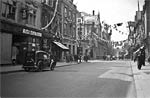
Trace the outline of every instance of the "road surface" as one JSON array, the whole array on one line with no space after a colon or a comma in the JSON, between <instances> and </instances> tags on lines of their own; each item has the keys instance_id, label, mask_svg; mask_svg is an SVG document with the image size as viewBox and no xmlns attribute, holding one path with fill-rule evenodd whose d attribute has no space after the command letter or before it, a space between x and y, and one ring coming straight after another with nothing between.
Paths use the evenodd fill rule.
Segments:
<instances>
[{"instance_id":1,"label":"road surface","mask_svg":"<svg viewBox=\"0 0 150 98\"><path fill-rule=\"evenodd\" d=\"M129 61L91 61L93 62L83 63L75 65L60 67L57 68L53 71L45 70L42 72L23 72L25 71L11 73L3 74L1 76L1 96L4 97L41 97L39 98L48 97L79 97L110 98L136 98L136 94L133 76L132 73L132 69Z\"/></svg>"}]
</instances>

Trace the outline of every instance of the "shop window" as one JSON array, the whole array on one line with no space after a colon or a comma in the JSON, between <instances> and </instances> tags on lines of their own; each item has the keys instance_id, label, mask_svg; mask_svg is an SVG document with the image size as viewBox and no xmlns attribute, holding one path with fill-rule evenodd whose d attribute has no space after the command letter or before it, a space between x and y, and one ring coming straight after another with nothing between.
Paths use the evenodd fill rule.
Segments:
<instances>
[{"instance_id":1,"label":"shop window","mask_svg":"<svg viewBox=\"0 0 150 98\"><path fill-rule=\"evenodd\" d=\"M31 49L40 50L40 42L39 38L28 37L28 51L29 51L33 50Z\"/></svg>"},{"instance_id":2,"label":"shop window","mask_svg":"<svg viewBox=\"0 0 150 98\"><path fill-rule=\"evenodd\" d=\"M2 3L1 9L2 13L2 17L4 17L10 19L15 20L16 6L16 1L10 0L6 1L8 0L3 0Z\"/></svg>"},{"instance_id":3,"label":"shop window","mask_svg":"<svg viewBox=\"0 0 150 98\"><path fill-rule=\"evenodd\" d=\"M36 39L34 38L32 40L34 44L36 41Z\"/></svg>"}]
</instances>

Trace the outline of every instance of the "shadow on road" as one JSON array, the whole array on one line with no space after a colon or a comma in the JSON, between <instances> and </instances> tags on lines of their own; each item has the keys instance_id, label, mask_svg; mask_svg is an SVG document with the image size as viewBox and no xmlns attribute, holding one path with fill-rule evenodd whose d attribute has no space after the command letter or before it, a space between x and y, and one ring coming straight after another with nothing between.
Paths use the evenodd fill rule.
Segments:
<instances>
[{"instance_id":1,"label":"shadow on road","mask_svg":"<svg viewBox=\"0 0 150 98\"><path fill-rule=\"evenodd\" d=\"M79 72L76 70L67 70L61 69L63 70L54 70L54 72Z\"/></svg>"},{"instance_id":2,"label":"shadow on road","mask_svg":"<svg viewBox=\"0 0 150 98\"><path fill-rule=\"evenodd\" d=\"M0 72L0 74L4 74L17 73L25 71L23 70L14 70L16 71L12 71Z\"/></svg>"}]
</instances>

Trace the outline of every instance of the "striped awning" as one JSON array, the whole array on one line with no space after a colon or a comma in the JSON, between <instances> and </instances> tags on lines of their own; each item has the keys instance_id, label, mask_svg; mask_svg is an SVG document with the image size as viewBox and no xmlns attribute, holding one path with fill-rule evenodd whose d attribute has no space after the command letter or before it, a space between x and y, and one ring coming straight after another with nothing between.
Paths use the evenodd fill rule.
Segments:
<instances>
[{"instance_id":1,"label":"striped awning","mask_svg":"<svg viewBox=\"0 0 150 98\"><path fill-rule=\"evenodd\" d=\"M61 43L59 42L53 42L62 49L64 50L68 50L70 49Z\"/></svg>"}]
</instances>

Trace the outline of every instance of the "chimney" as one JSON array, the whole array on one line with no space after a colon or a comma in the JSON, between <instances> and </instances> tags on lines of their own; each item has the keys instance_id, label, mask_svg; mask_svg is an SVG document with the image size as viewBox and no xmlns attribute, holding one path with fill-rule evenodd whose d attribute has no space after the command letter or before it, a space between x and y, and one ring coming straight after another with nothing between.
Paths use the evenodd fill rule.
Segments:
<instances>
[{"instance_id":1,"label":"chimney","mask_svg":"<svg viewBox=\"0 0 150 98\"><path fill-rule=\"evenodd\" d=\"M93 9L93 17L95 15L95 11Z\"/></svg>"}]
</instances>

